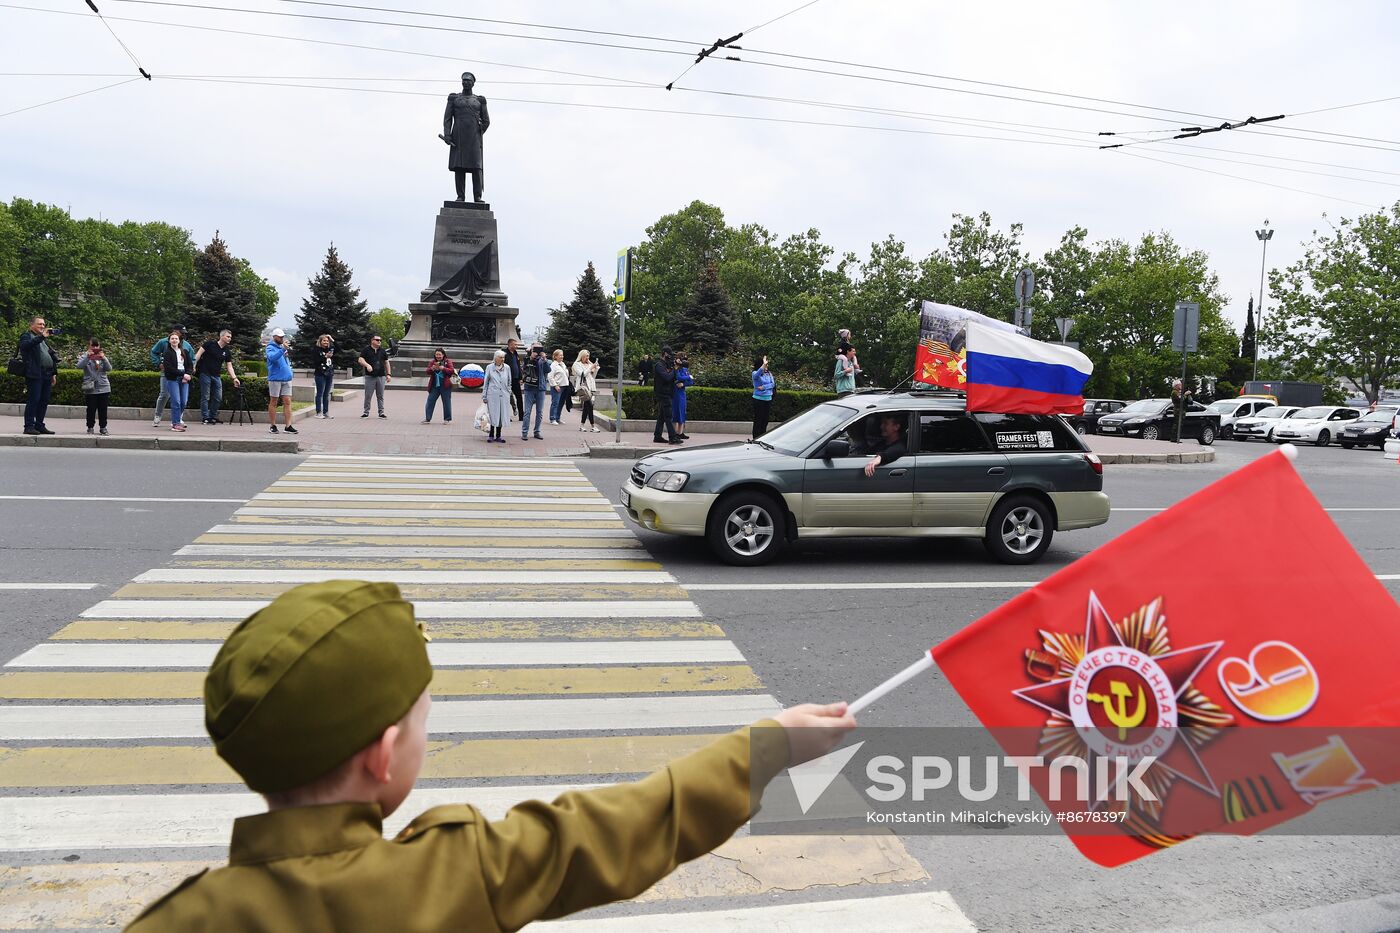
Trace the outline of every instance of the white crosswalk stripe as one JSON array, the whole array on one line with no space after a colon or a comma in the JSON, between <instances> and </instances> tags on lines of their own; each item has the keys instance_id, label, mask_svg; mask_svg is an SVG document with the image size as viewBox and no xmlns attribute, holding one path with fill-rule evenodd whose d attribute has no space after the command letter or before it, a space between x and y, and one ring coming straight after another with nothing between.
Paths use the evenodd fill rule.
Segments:
<instances>
[{"instance_id":1,"label":"white crosswalk stripe","mask_svg":"<svg viewBox=\"0 0 1400 933\"><path fill-rule=\"evenodd\" d=\"M780 708L741 654L650 555L588 480L568 460L313 455L174 555L0 668L0 854L25 870L0 876L0 927L11 917L43 917L46 927L79 928L119 925L226 844L232 819L263 808L209 748L199 699L203 674L232 626L293 585L346 577L399 583L434 637L427 650L437 671L423 779L387 832L430 805L469 800L494 817L521 800L633 777ZM646 895L653 900L800 890L819 882L870 895L889 883L926 883L928 875L894 838L853 837L830 857L809 851L802 837L754 842L743 835L727 844L735 854L692 862ZM710 917L714 929L769 928L769 914ZM694 929L694 922L652 913L649 929ZM797 906L816 928L848 913ZM143 851L162 852L161 860L104 864Z\"/></svg>"}]
</instances>

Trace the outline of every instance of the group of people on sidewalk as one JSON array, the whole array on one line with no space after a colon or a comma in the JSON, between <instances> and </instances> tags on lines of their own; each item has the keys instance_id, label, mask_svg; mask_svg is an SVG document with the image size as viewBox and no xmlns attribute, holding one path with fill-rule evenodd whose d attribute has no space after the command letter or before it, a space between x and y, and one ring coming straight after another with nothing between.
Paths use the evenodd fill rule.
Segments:
<instances>
[{"instance_id":1,"label":"group of people on sidewalk","mask_svg":"<svg viewBox=\"0 0 1400 933\"><path fill-rule=\"evenodd\" d=\"M520 342L512 337L485 369L477 426L488 434L488 442L504 442L503 429L511 420L520 420L522 440L543 439L541 431L548 396L548 424L557 426L577 402L581 408L580 431L598 433L594 412L599 366L587 349L581 349L571 365L560 348L547 355L541 343L533 343L521 358ZM225 328L195 351L179 325L150 348L151 363L162 372L152 425L157 427L168 403L171 414L171 430L183 433L190 386L198 381L202 424L219 424L225 371L236 388L242 386L233 366L232 332ZM644 355L639 367L640 382L652 386L657 410L652 441L659 444L680 444L687 440L687 388L694 384L685 354L664 346L656 360ZM37 316L20 340L17 357L22 360L27 387L24 434L54 434L44 423L51 391L57 382L58 356L46 341L54 332ZM275 328L263 352L267 365L269 433L278 434L277 413L282 411L282 431L293 434L291 342L281 328ZM77 361L87 405L87 432L107 435L112 363L95 337ZM377 402L378 417L387 418L384 401L391 353L381 336L374 334L355 359L364 379L363 419L370 417L371 401ZM459 383L459 370L443 348L437 348L426 367L426 396L423 424L431 423L440 402L444 423L452 422L452 391ZM329 419L336 369L336 345L332 334L320 334L312 351L316 418ZM767 433L776 381L766 355L752 361L753 439ZM832 381L838 394L853 391L860 366L847 329L840 332Z\"/></svg>"},{"instance_id":2,"label":"group of people on sidewalk","mask_svg":"<svg viewBox=\"0 0 1400 933\"><path fill-rule=\"evenodd\" d=\"M575 400L581 407L580 432L599 433L593 410L600 364L592 359L589 349L580 349L572 365L566 364L564 350L556 348L547 358L544 346L537 342L532 344L522 360L517 339L511 338L504 349L498 350L484 372L482 409L478 414L478 426L487 431L489 443L505 443L504 428L513 418L520 420L522 440L543 439L541 431L545 415L545 398L549 398L548 424L560 426L565 411L572 411ZM442 354L448 368L453 365L439 349L434 355ZM431 419L431 406L425 422Z\"/></svg>"}]
</instances>

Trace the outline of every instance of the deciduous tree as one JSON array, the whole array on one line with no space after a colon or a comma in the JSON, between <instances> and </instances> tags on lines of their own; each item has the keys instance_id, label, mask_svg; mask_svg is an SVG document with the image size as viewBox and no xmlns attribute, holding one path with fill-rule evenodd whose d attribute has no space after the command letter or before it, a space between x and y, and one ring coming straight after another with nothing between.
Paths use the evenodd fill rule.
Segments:
<instances>
[{"instance_id":1,"label":"deciduous tree","mask_svg":"<svg viewBox=\"0 0 1400 933\"><path fill-rule=\"evenodd\" d=\"M1400 381L1400 201L1388 209L1340 221L1330 235L1318 236L1307 246L1303 258L1282 270L1272 270L1269 279L1276 306L1259 336L1284 370L1293 373L1316 373L1332 380L1341 379L1372 400L1378 399L1381 389Z\"/></svg>"}]
</instances>

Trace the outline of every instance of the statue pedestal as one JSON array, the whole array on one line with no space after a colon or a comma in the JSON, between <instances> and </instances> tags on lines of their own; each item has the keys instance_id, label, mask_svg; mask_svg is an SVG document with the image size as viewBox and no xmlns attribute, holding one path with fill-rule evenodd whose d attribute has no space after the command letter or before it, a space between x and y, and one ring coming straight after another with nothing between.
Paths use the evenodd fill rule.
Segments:
<instances>
[{"instance_id":1,"label":"statue pedestal","mask_svg":"<svg viewBox=\"0 0 1400 933\"><path fill-rule=\"evenodd\" d=\"M411 317L408 331L389 367L396 378L422 374L435 349L441 346L456 364L472 362L485 366L508 339L518 336L515 323L518 313L500 287L497 221L488 203L446 201L437 214L428 287L421 292L420 301L408 304ZM455 286L450 295L442 294L444 286Z\"/></svg>"}]
</instances>

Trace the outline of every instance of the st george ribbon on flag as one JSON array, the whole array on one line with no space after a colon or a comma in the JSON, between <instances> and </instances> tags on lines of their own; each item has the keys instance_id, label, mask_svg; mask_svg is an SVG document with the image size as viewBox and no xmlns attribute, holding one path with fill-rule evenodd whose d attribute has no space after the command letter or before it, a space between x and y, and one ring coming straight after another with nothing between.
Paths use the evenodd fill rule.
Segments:
<instances>
[{"instance_id":1,"label":"st george ribbon on flag","mask_svg":"<svg viewBox=\"0 0 1400 933\"><path fill-rule=\"evenodd\" d=\"M1093 364L1085 355L1070 347L1045 342L978 322L968 322L966 329L966 374L967 410L977 412L1075 415L1083 412L1083 387L1093 371Z\"/></svg>"},{"instance_id":2,"label":"st george ribbon on flag","mask_svg":"<svg viewBox=\"0 0 1400 933\"><path fill-rule=\"evenodd\" d=\"M1030 783L1081 853L1102 866L1119 866L1206 832L1250 835L1307 813L1324 801L1400 781L1400 695L1394 690L1396 657L1400 657L1400 607L1309 491L1289 461L1297 450L1287 447L1245 466L1112 540L934 647L911 666L851 705L855 713L934 664L1010 756L1083 762L1107 797L1087 801L1059 799L1045 767L1031 770ZM1256 552L1260 541L1289 541L1295 545L1274 550L1267 568L1242 576L1201 572ZM1144 767L1150 800L1101 775L1124 763ZM1113 831L1092 831L1083 815L1114 813Z\"/></svg>"},{"instance_id":3,"label":"st george ribbon on flag","mask_svg":"<svg viewBox=\"0 0 1400 933\"><path fill-rule=\"evenodd\" d=\"M964 308L923 300L921 308L919 341L916 351L914 384L964 390L967 380L967 325L974 322L1012 334L1019 333L1013 325Z\"/></svg>"}]
</instances>

